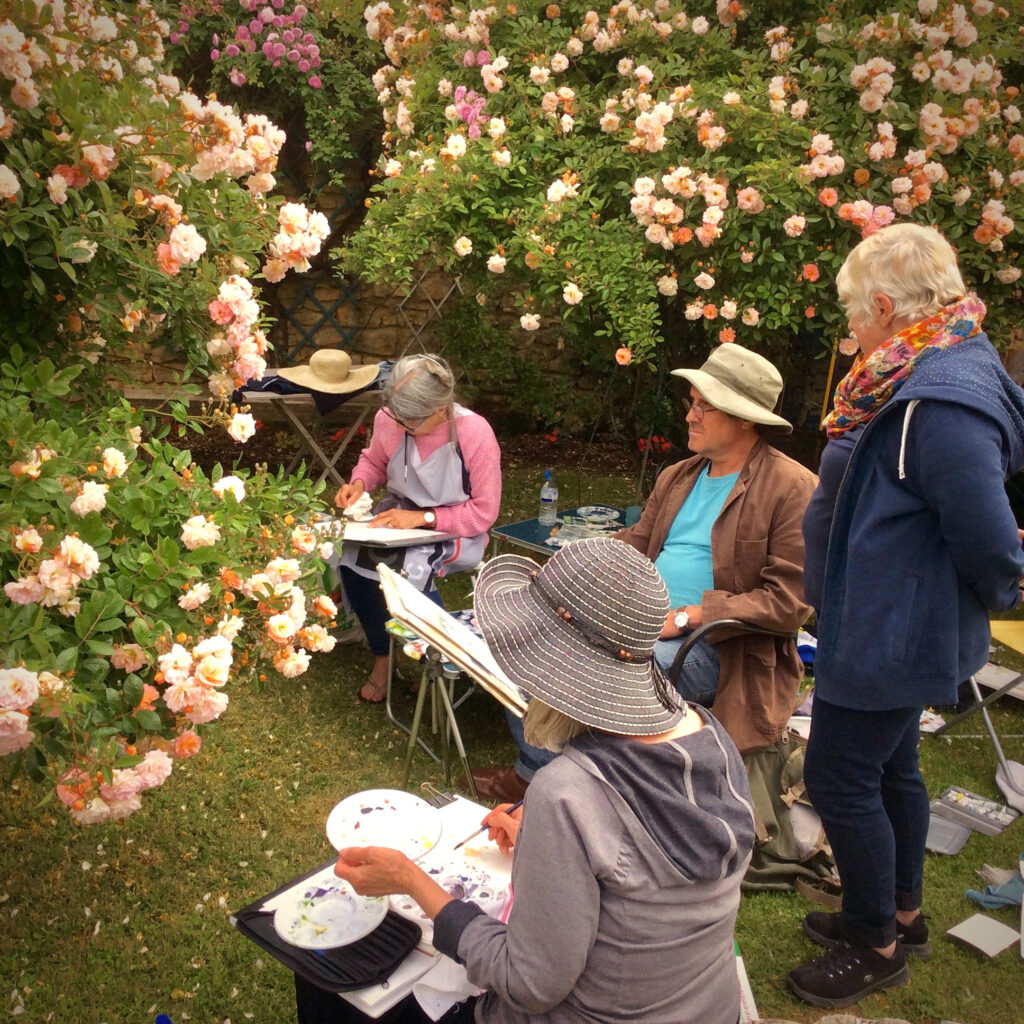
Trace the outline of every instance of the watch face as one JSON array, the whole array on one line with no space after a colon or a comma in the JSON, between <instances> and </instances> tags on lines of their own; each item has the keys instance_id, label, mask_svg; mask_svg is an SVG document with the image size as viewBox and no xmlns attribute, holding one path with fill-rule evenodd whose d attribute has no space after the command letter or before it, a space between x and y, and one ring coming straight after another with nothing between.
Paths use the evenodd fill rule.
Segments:
<instances>
[{"instance_id":1,"label":"watch face","mask_svg":"<svg viewBox=\"0 0 1024 1024\"><path fill-rule=\"evenodd\" d=\"M677 628L686 628L689 623L689 614L685 611L676 611L674 618L674 623Z\"/></svg>"},{"instance_id":2,"label":"watch face","mask_svg":"<svg viewBox=\"0 0 1024 1024\"><path fill-rule=\"evenodd\" d=\"M433 511L428 511L424 513L425 521L427 525L434 525L436 522L436 515Z\"/></svg>"}]
</instances>

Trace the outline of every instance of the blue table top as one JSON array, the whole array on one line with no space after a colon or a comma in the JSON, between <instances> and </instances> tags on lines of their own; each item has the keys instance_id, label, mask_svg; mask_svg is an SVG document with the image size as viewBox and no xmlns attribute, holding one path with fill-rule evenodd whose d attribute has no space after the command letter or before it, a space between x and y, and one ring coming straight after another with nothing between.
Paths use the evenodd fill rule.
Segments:
<instances>
[{"instance_id":1,"label":"blue table top","mask_svg":"<svg viewBox=\"0 0 1024 1024\"><path fill-rule=\"evenodd\" d=\"M548 555L559 549L555 546L544 544L559 524L549 525L541 524L537 518L526 520L492 527L490 532L492 536L541 554ZM607 521L618 529L625 528L625 510L619 507L602 504L592 504L560 513L558 518L581 519L594 514L595 510L607 510L615 513L615 518Z\"/></svg>"}]
</instances>

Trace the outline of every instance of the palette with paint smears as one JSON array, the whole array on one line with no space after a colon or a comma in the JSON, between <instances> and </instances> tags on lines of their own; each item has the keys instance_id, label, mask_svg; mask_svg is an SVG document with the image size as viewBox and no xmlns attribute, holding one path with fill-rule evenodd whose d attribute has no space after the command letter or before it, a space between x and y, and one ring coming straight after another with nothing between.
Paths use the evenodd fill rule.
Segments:
<instances>
[{"instance_id":1,"label":"palette with paint smears","mask_svg":"<svg viewBox=\"0 0 1024 1024\"><path fill-rule=\"evenodd\" d=\"M327 820L326 829L328 840L338 850L352 846L382 846L398 849L415 862L436 845L441 835L442 825L438 811L420 798L405 791L382 789L359 792L344 799L333 808Z\"/></svg>"},{"instance_id":2,"label":"palette with paint smears","mask_svg":"<svg viewBox=\"0 0 1024 1024\"><path fill-rule=\"evenodd\" d=\"M343 880L335 879L324 884L314 882L300 895L275 911L273 922L275 930L282 939L299 948L317 950L329 949L350 944L367 935L381 923L387 912L387 902L381 897L358 896Z\"/></svg>"},{"instance_id":3,"label":"palette with paint smears","mask_svg":"<svg viewBox=\"0 0 1024 1024\"><path fill-rule=\"evenodd\" d=\"M476 865L470 865L459 859L433 866L423 865L425 872L452 896L477 905L488 915L497 916L504 904L508 895L508 882L493 878L485 869ZM405 895L392 895L389 899L390 908L400 915L419 924L424 930L425 938L429 938L428 931L432 930L432 922L423 912L415 900Z\"/></svg>"}]
</instances>

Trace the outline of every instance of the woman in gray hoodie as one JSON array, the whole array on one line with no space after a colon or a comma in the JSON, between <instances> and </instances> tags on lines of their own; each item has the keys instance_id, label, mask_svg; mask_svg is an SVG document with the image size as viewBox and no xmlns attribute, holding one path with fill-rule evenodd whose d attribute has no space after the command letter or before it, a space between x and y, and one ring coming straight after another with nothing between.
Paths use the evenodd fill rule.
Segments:
<instances>
[{"instance_id":1,"label":"woman in gray hoodie","mask_svg":"<svg viewBox=\"0 0 1024 1024\"><path fill-rule=\"evenodd\" d=\"M542 567L515 554L496 558L483 569L476 591L477 620L500 667L532 697L525 724L528 741L564 752L536 775L526 795L521 824L498 809L485 819L502 847L514 846L512 876L514 902L506 925L451 895L400 852L375 847L341 850L335 872L364 894L409 893L434 920L434 946L465 965L470 982L485 990L473 1009L476 1022L491 1024L634 1021L655 1024L735 1024L740 1010L732 931L754 836L752 805L743 764L732 741L708 711L679 704L651 654L669 606L666 588L650 560L620 541L597 537L565 546ZM322 1018L300 989L300 1022L356 1020L336 996ZM426 1019L412 1003L401 1020Z\"/></svg>"}]
</instances>

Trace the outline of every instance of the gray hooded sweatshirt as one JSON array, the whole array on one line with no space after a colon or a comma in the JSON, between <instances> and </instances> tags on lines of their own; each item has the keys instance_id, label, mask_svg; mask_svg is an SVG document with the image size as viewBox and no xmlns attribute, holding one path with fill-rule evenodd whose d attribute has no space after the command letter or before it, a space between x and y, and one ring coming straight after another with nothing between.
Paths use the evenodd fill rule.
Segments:
<instances>
[{"instance_id":1,"label":"gray hooded sweatshirt","mask_svg":"<svg viewBox=\"0 0 1024 1024\"><path fill-rule=\"evenodd\" d=\"M434 942L438 949L465 964L470 981L486 990L475 1008L480 1024L566 1024L570 1022L669 1024L735 1024L740 1009L733 936L742 878L749 861L754 835L752 802L740 755L722 727L703 709L690 709L703 717L704 729L676 740L653 745L599 732L572 741L562 755L538 772L529 788L514 853L512 876L514 902L507 926L461 901L450 902L436 918Z\"/></svg>"}]
</instances>

